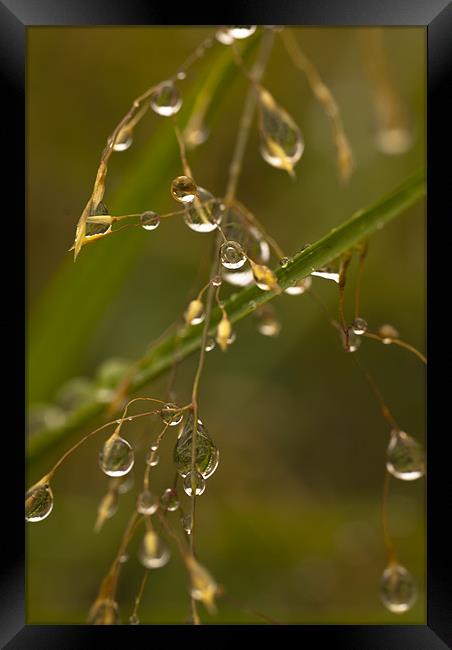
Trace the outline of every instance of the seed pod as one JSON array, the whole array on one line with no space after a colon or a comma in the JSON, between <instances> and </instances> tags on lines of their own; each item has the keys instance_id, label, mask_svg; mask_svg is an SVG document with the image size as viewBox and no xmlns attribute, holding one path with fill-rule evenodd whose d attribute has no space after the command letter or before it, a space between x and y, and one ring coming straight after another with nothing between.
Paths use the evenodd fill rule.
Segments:
<instances>
[{"instance_id":1,"label":"seed pod","mask_svg":"<svg viewBox=\"0 0 452 650\"><path fill-rule=\"evenodd\" d=\"M204 311L204 306L201 300L195 299L190 302L184 315L185 321L187 325L195 325L201 323L204 319L205 316Z\"/></svg>"},{"instance_id":2,"label":"seed pod","mask_svg":"<svg viewBox=\"0 0 452 650\"><path fill-rule=\"evenodd\" d=\"M217 327L216 340L220 347L222 351L226 351L227 347L228 347L232 332L232 328L226 312L223 312L222 320L220 322Z\"/></svg>"}]
</instances>

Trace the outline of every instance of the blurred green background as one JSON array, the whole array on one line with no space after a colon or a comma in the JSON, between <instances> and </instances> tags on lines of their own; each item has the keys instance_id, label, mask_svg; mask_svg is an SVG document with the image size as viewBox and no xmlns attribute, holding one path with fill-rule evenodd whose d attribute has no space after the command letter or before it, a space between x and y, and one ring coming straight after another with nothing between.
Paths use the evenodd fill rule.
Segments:
<instances>
[{"instance_id":1,"label":"blurred green background","mask_svg":"<svg viewBox=\"0 0 452 650\"><path fill-rule=\"evenodd\" d=\"M221 450L221 462L198 505L197 550L200 558L226 590L216 618L202 613L205 622L263 622L253 609L281 623L425 623L425 555L424 482L391 481L390 524L400 559L418 580L420 596L412 610L401 617L387 612L379 601L378 587L385 560L379 517L388 429L366 384L317 306L308 296L282 296L273 302L283 325L279 339L260 336L253 316L236 325L237 340L225 355L216 349L208 355L200 394L201 416ZM171 75L206 35L208 28L118 28L28 28L28 398L31 406L52 402L59 388L74 376L93 377L100 363L111 358L135 359L185 309L195 278L201 287L207 276L212 236L193 233L178 219L165 221L155 233L133 228L84 248L74 266L70 249L77 220L88 197L106 138L138 94ZM373 99L357 28L297 28L297 38L336 98L356 159L356 170L347 186L339 183L329 122L300 73L294 68L278 38L263 82L300 125L306 144L294 184L286 174L267 165L260 156L257 128L253 125L237 196L255 212L289 255L388 192L423 165L425 153L425 30L416 28L383 30L394 85L408 110L414 141L409 153L390 157L376 151ZM108 485L96 462L102 434L76 452L54 479L55 509L42 524L27 526L27 623L83 623L102 579L115 553L142 478L143 450L137 453L134 490L121 497L119 510L98 535L92 533L98 503ZM373 332L383 323L393 323L404 339L425 352L425 211L419 203L372 238L363 281L362 313ZM149 113L137 130L132 148L111 158L105 201L113 214L175 209L168 190L172 178L181 172L171 122ZM393 413L406 432L425 440L425 370L419 360L400 348L366 340L357 354L378 382ZM247 82L236 73L216 109L209 139L189 155L197 179L217 196L223 193ZM177 623L188 619L187 578L172 542L173 559L166 567L151 573L139 614L142 622ZM134 544L120 579L119 596L122 620L127 623L142 573ZM28 485L42 475L82 431L28 466ZM216 44L179 85L184 96L200 81L222 45ZM171 454L173 443L169 434L155 476L155 490L162 490L172 482ZM178 403L187 403L196 362L195 356L183 363L176 376ZM335 313L337 304L337 284L315 277L312 284ZM129 440L152 440L159 423L130 424ZM164 180L158 176L162 146L174 159ZM145 389L142 394L165 397L166 376ZM138 174L140 192L127 189ZM352 315L351 288L347 314Z\"/></svg>"}]
</instances>

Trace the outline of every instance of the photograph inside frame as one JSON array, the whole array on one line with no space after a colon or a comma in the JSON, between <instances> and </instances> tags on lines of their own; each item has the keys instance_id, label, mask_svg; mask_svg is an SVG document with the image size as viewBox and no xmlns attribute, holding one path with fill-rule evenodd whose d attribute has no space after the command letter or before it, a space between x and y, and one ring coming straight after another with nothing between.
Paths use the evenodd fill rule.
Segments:
<instances>
[{"instance_id":1,"label":"photograph inside frame","mask_svg":"<svg viewBox=\"0 0 452 650\"><path fill-rule=\"evenodd\" d=\"M426 623L425 506L425 244L426 29L422 28L235 26L195 27L123 27L29 27L27 52L28 290L27 518L27 624L379 624L422 624Z\"/></svg>"}]
</instances>

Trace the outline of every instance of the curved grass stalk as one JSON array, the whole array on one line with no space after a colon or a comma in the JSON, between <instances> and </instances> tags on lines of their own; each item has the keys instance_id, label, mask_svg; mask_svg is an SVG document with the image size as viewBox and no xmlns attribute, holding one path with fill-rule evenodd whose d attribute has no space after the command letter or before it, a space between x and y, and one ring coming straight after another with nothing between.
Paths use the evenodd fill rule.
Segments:
<instances>
[{"instance_id":1,"label":"curved grass stalk","mask_svg":"<svg viewBox=\"0 0 452 650\"><path fill-rule=\"evenodd\" d=\"M419 172L411 177L396 189L373 205L356 213L349 219L316 242L295 255L286 267L274 271L280 288L270 291L262 291L255 285L246 288L232 295L223 305L230 321L234 323L250 314L259 306L275 298L284 289L308 276L312 271L326 265L347 251L356 244L369 237L422 198L425 194L425 183L424 172ZM132 394L171 367L175 358L183 359L201 347L203 324L195 326L181 326L176 332L165 337L145 356L131 376L128 388L128 395ZM88 424L96 417L105 413L109 405L95 401L73 412L62 426L37 432L28 442L28 459L33 460L73 432ZM212 312L210 323L209 334L213 334L222 314L221 309L217 306Z\"/></svg>"}]
</instances>

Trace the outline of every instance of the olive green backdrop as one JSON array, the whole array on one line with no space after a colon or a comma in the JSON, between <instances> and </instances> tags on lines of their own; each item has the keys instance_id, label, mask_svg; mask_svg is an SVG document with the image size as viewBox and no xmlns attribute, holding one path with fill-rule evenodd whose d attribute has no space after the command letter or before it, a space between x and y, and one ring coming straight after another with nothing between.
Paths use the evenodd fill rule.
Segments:
<instances>
[{"instance_id":1,"label":"olive green backdrop","mask_svg":"<svg viewBox=\"0 0 452 650\"><path fill-rule=\"evenodd\" d=\"M200 415L220 448L220 465L198 503L197 549L200 558L226 590L216 618L201 613L206 622L262 622L253 609L283 623L421 623L425 621L424 481L391 483L390 524L401 560L419 581L420 596L412 611L400 617L385 611L378 598L378 583L385 561L379 517L388 429L367 386L315 303L307 296L282 296L273 302L284 327L276 340L259 335L252 317L236 326L237 339L225 355L217 349L208 355L200 393ZM77 286L77 273L111 243L103 240L83 249L74 268L70 252L76 222L89 195L105 139L139 93L171 75L206 34L206 28L29 28L28 33L28 244L29 358L28 397L31 405L53 402L58 389L73 376L93 377L101 361L116 357L134 360L184 310L196 275L199 287L206 281L211 236L194 234L180 220L169 220L154 232L126 230L110 239L121 238L85 284ZM298 29L298 39L336 97L355 156L357 168L348 185L339 183L329 121L277 38L264 83L300 125L306 144L294 184L288 175L267 165L260 156L257 130L254 124L237 193L290 254L323 235L358 209L370 204L425 164L425 30L415 28L385 29L385 43L395 86L408 108L415 140L408 154L390 157L376 151L372 97L357 29ZM103 436L93 438L70 459L54 481L55 509L47 521L27 527L27 623L83 623L100 581L113 558L136 495L143 466L141 454L136 454L136 490L122 497L118 513L97 536L93 532L97 506L108 485L96 462ZM425 206L417 205L372 238L363 281L362 313L373 330L386 321L396 326L403 339L425 351ZM151 209L161 213L175 208L169 194L170 180L181 171L177 162L157 192L147 190L145 159L153 155L150 143L159 129L167 146L177 147L170 123L150 112L138 129L132 149L112 156L105 200L113 214ZM357 355L376 378L395 417L407 432L425 441L425 367L403 349L365 340ZM208 141L189 155L197 179L218 196L223 193L247 82L239 75L221 100ZM187 577L174 545L172 562L150 575L139 615L143 622L177 623L188 620ZM119 597L122 621L127 622L142 573L134 546L120 579ZM76 438L72 437L28 467L28 484L36 480ZM179 403L187 402L197 359L191 358L179 369L176 385ZM172 440L167 440L155 476L160 490L170 485ZM143 175L140 195L128 196L126 206L110 201L136 172ZM313 285L334 312L337 304L337 284L314 277ZM205 71L206 57L179 86L185 95ZM130 425L131 440L155 435L157 424ZM167 379L163 377L142 393L163 398ZM108 292L98 279L106 274L115 278ZM155 154L149 175L157 173L159 150Z\"/></svg>"}]
</instances>

